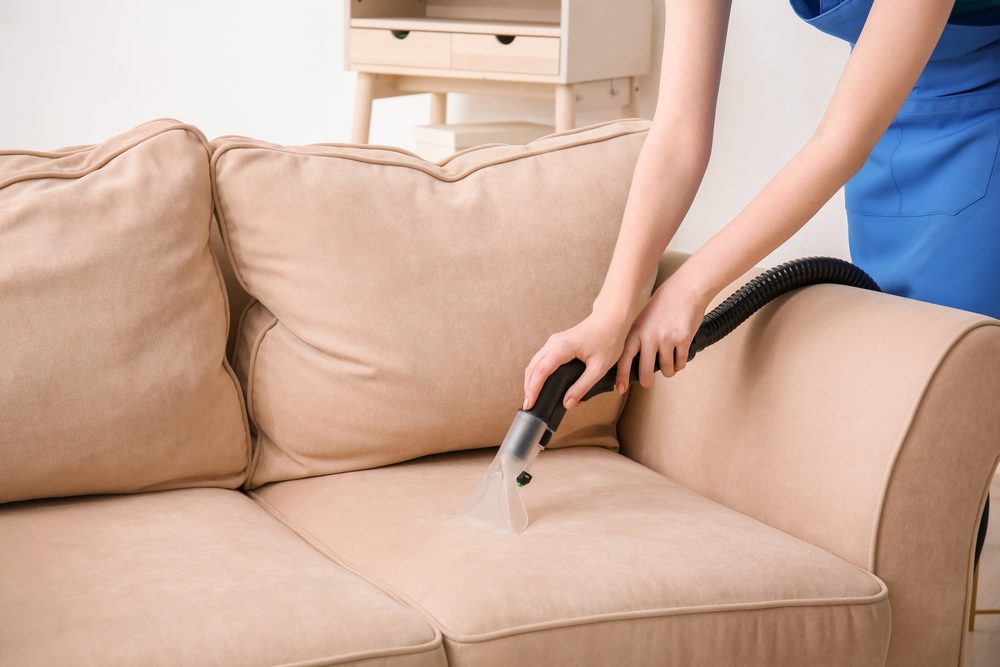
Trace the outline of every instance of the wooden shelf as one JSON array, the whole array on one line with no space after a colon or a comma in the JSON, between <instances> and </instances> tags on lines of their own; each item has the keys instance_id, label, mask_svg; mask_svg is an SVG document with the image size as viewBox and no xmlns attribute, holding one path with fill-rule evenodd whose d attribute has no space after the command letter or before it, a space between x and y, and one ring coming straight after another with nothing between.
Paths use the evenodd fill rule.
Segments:
<instances>
[{"instance_id":1,"label":"wooden shelf","mask_svg":"<svg viewBox=\"0 0 1000 667\"><path fill-rule=\"evenodd\" d=\"M506 95L547 100L553 104L556 132L575 127L577 111L618 108L624 117L637 117L638 78L650 71L654 0L387 0L349 0L344 3L344 61L357 74L352 143L368 142L373 100L404 95L430 93L430 123L446 124L448 94Z\"/></svg>"},{"instance_id":2,"label":"wooden shelf","mask_svg":"<svg viewBox=\"0 0 1000 667\"><path fill-rule=\"evenodd\" d=\"M485 21L439 18L411 17L386 17L382 18L351 18L350 28L371 28L407 31L411 30L416 31L506 35L557 37L561 36L561 26L557 23L522 22L512 21Z\"/></svg>"}]
</instances>

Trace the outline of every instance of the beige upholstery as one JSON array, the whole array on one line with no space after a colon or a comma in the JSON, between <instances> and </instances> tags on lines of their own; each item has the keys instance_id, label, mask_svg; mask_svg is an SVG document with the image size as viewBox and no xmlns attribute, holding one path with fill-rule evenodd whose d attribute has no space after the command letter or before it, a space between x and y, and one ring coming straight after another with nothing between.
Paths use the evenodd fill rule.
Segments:
<instances>
[{"instance_id":1,"label":"beige upholstery","mask_svg":"<svg viewBox=\"0 0 1000 667\"><path fill-rule=\"evenodd\" d=\"M75 665L321 665L344 664L391 667L428 667L445 665L440 636L424 619L328 560L238 492L216 489L193 489L134 495L8 504L0 508L0 663L8 666Z\"/></svg>"},{"instance_id":2,"label":"beige upholstery","mask_svg":"<svg viewBox=\"0 0 1000 667\"><path fill-rule=\"evenodd\" d=\"M0 151L0 477L0 502L30 498L201 486L237 487L243 482L249 459L249 437L237 381L224 359L228 312L219 270L208 248L212 207L208 144L199 131L175 121L163 120L145 124L100 144L46 153L22 151Z\"/></svg>"},{"instance_id":3,"label":"beige upholstery","mask_svg":"<svg viewBox=\"0 0 1000 667\"><path fill-rule=\"evenodd\" d=\"M235 350L235 345L240 322L243 314L252 301L252 299L241 286L236 278L229 256L225 249L217 223L213 221L210 242L212 253L220 267L228 297L229 305L229 326L227 340L227 359L232 361Z\"/></svg>"},{"instance_id":4,"label":"beige upholstery","mask_svg":"<svg viewBox=\"0 0 1000 667\"><path fill-rule=\"evenodd\" d=\"M439 165L395 148L330 145L281 147L243 138L220 138L213 159L218 216L241 283L263 305L248 315L238 343L236 366L242 368L257 445L250 487L267 482L377 466L429 454L498 444L510 422L511 407L521 402L523 368L548 335L573 324L590 310L610 260L636 160L649 124L629 119L553 135L524 146L493 145L462 152ZM616 447L614 427L623 399L609 393L568 417L552 445L587 444Z\"/></svg>"},{"instance_id":5,"label":"beige upholstery","mask_svg":"<svg viewBox=\"0 0 1000 667\"><path fill-rule=\"evenodd\" d=\"M895 297L834 286L818 286L797 292L769 307L720 344L701 353L689 369L670 381L662 379L649 391L633 386L619 429L625 454L705 495L828 550L879 575L888 585L893 611L892 664L958 664L965 635L964 624L974 538L990 477L1000 455L1000 322L981 316ZM667 256L660 274L667 275L683 257Z\"/></svg>"},{"instance_id":6,"label":"beige upholstery","mask_svg":"<svg viewBox=\"0 0 1000 667\"><path fill-rule=\"evenodd\" d=\"M869 573L822 550L704 498L614 452L599 448L575 447L544 452L533 469L535 480L524 490L531 524L520 537L496 533L455 516L455 511L489 463L493 451L441 455L379 469L264 485L253 496L336 560L425 609L444 634L450 664L455 665L850 665L882 665L889 637L890 615L884 584Z\"/></svg>"},{"instance_id":7,"label":"beige upholstery","mask_svg":"<svg viewBox=\"0 0 1000 667\"><path fill-rule=\"evenodd\" d=\"M0 663L16 665L358 665L372 667L551 665L960 665L974 537L990 474L1000 456L1000 321L842 286L814 286L779 300L673 378L621 398L607 394L570 413L524 492L532 524L518 537L491 532L454 515L484 471L521 399L521 369L546 336L585 315L605 273L647 122L627 119L548 136L526 146L485 146L433 165L397 148L336 145L285 148L238 137L221 138L212 164L203 135L176 121L153 121L101 144L48 153L0 151L0 504ZM225 360L228 319L224 281L241 316L228 341L256 431L252 458L241 389ZM209 239L213 174L221 237ZM658 279L663 280L684 257L668 253ZM228 489L179 487L235 487L247 481L255 500ZM20 498L150 491L16 502ZM209 245L233 259L218 266Z\"/></svg>"}]
</instances>

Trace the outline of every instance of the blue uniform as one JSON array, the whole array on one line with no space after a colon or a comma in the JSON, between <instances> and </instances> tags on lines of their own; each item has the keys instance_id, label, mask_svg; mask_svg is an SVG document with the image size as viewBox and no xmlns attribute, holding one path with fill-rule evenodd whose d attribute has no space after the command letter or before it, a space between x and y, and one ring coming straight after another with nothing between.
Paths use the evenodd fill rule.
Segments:
<instances>
[{"instance_id":1,"label":"blue uniform","mask_svg":"<svg viewBox=\"0 0 1000 667\"><path fill-rule=\"evenodd\" d=\"M989 11L971 15L966 24L949 22L926 67L894 121L873 150L863 169L845 185L851 259L868 272L886 292L972 311L1000 318L1000 12ZM874 0L789 0L799 17L822 31L855 45Z\"/></svg>"}]
</instances>

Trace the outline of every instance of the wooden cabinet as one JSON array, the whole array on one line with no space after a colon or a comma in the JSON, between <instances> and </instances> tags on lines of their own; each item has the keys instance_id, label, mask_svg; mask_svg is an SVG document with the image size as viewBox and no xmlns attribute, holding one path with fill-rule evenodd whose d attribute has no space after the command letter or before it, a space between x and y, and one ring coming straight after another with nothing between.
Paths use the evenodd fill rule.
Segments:
<instances>
[{"instance_id":1,"label":"wooden cabinet","mask_svg":"<svg viewBox=\"0 0 1000 667\"><path fill-rule=\"evenodd\" d=\"M368 141L372 100L404 94L432 93L432 123L445 123L447 93L452 92L513 95L553 100L557 131L574 127L576 110L618 106L624 116L636 116L637 77L648 72L651 58L652 0L347 0L347 64L359 73L352 140L360 144Z\"/></svg>"}]
</instances>

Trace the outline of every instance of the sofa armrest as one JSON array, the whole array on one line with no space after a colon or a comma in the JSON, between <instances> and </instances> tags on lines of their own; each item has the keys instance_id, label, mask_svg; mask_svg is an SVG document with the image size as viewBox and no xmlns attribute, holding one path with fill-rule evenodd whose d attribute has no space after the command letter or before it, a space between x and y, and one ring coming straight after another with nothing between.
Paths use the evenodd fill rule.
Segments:
<instances>
[{"instance_id":1,"label":"sofa armrest","mask_svg":"<svg viewBox=\"0 0 1000 667\"><path fill-rule=\"evenodd\" d=\"M819 285L794 292L769 305L721 343L701 353L689 368L671 380L660 377L653 389L632 388L618 427L624 454L716 500L817 545L877 574L887 583L894 617L890 662L897 664L956 664L964 642L973 549L979 518L1000 450L1000 321L978 315L887 295L832 285ZM669 253L661 263L661 281L684 257Z\"/></svg>"}]
</instances>

